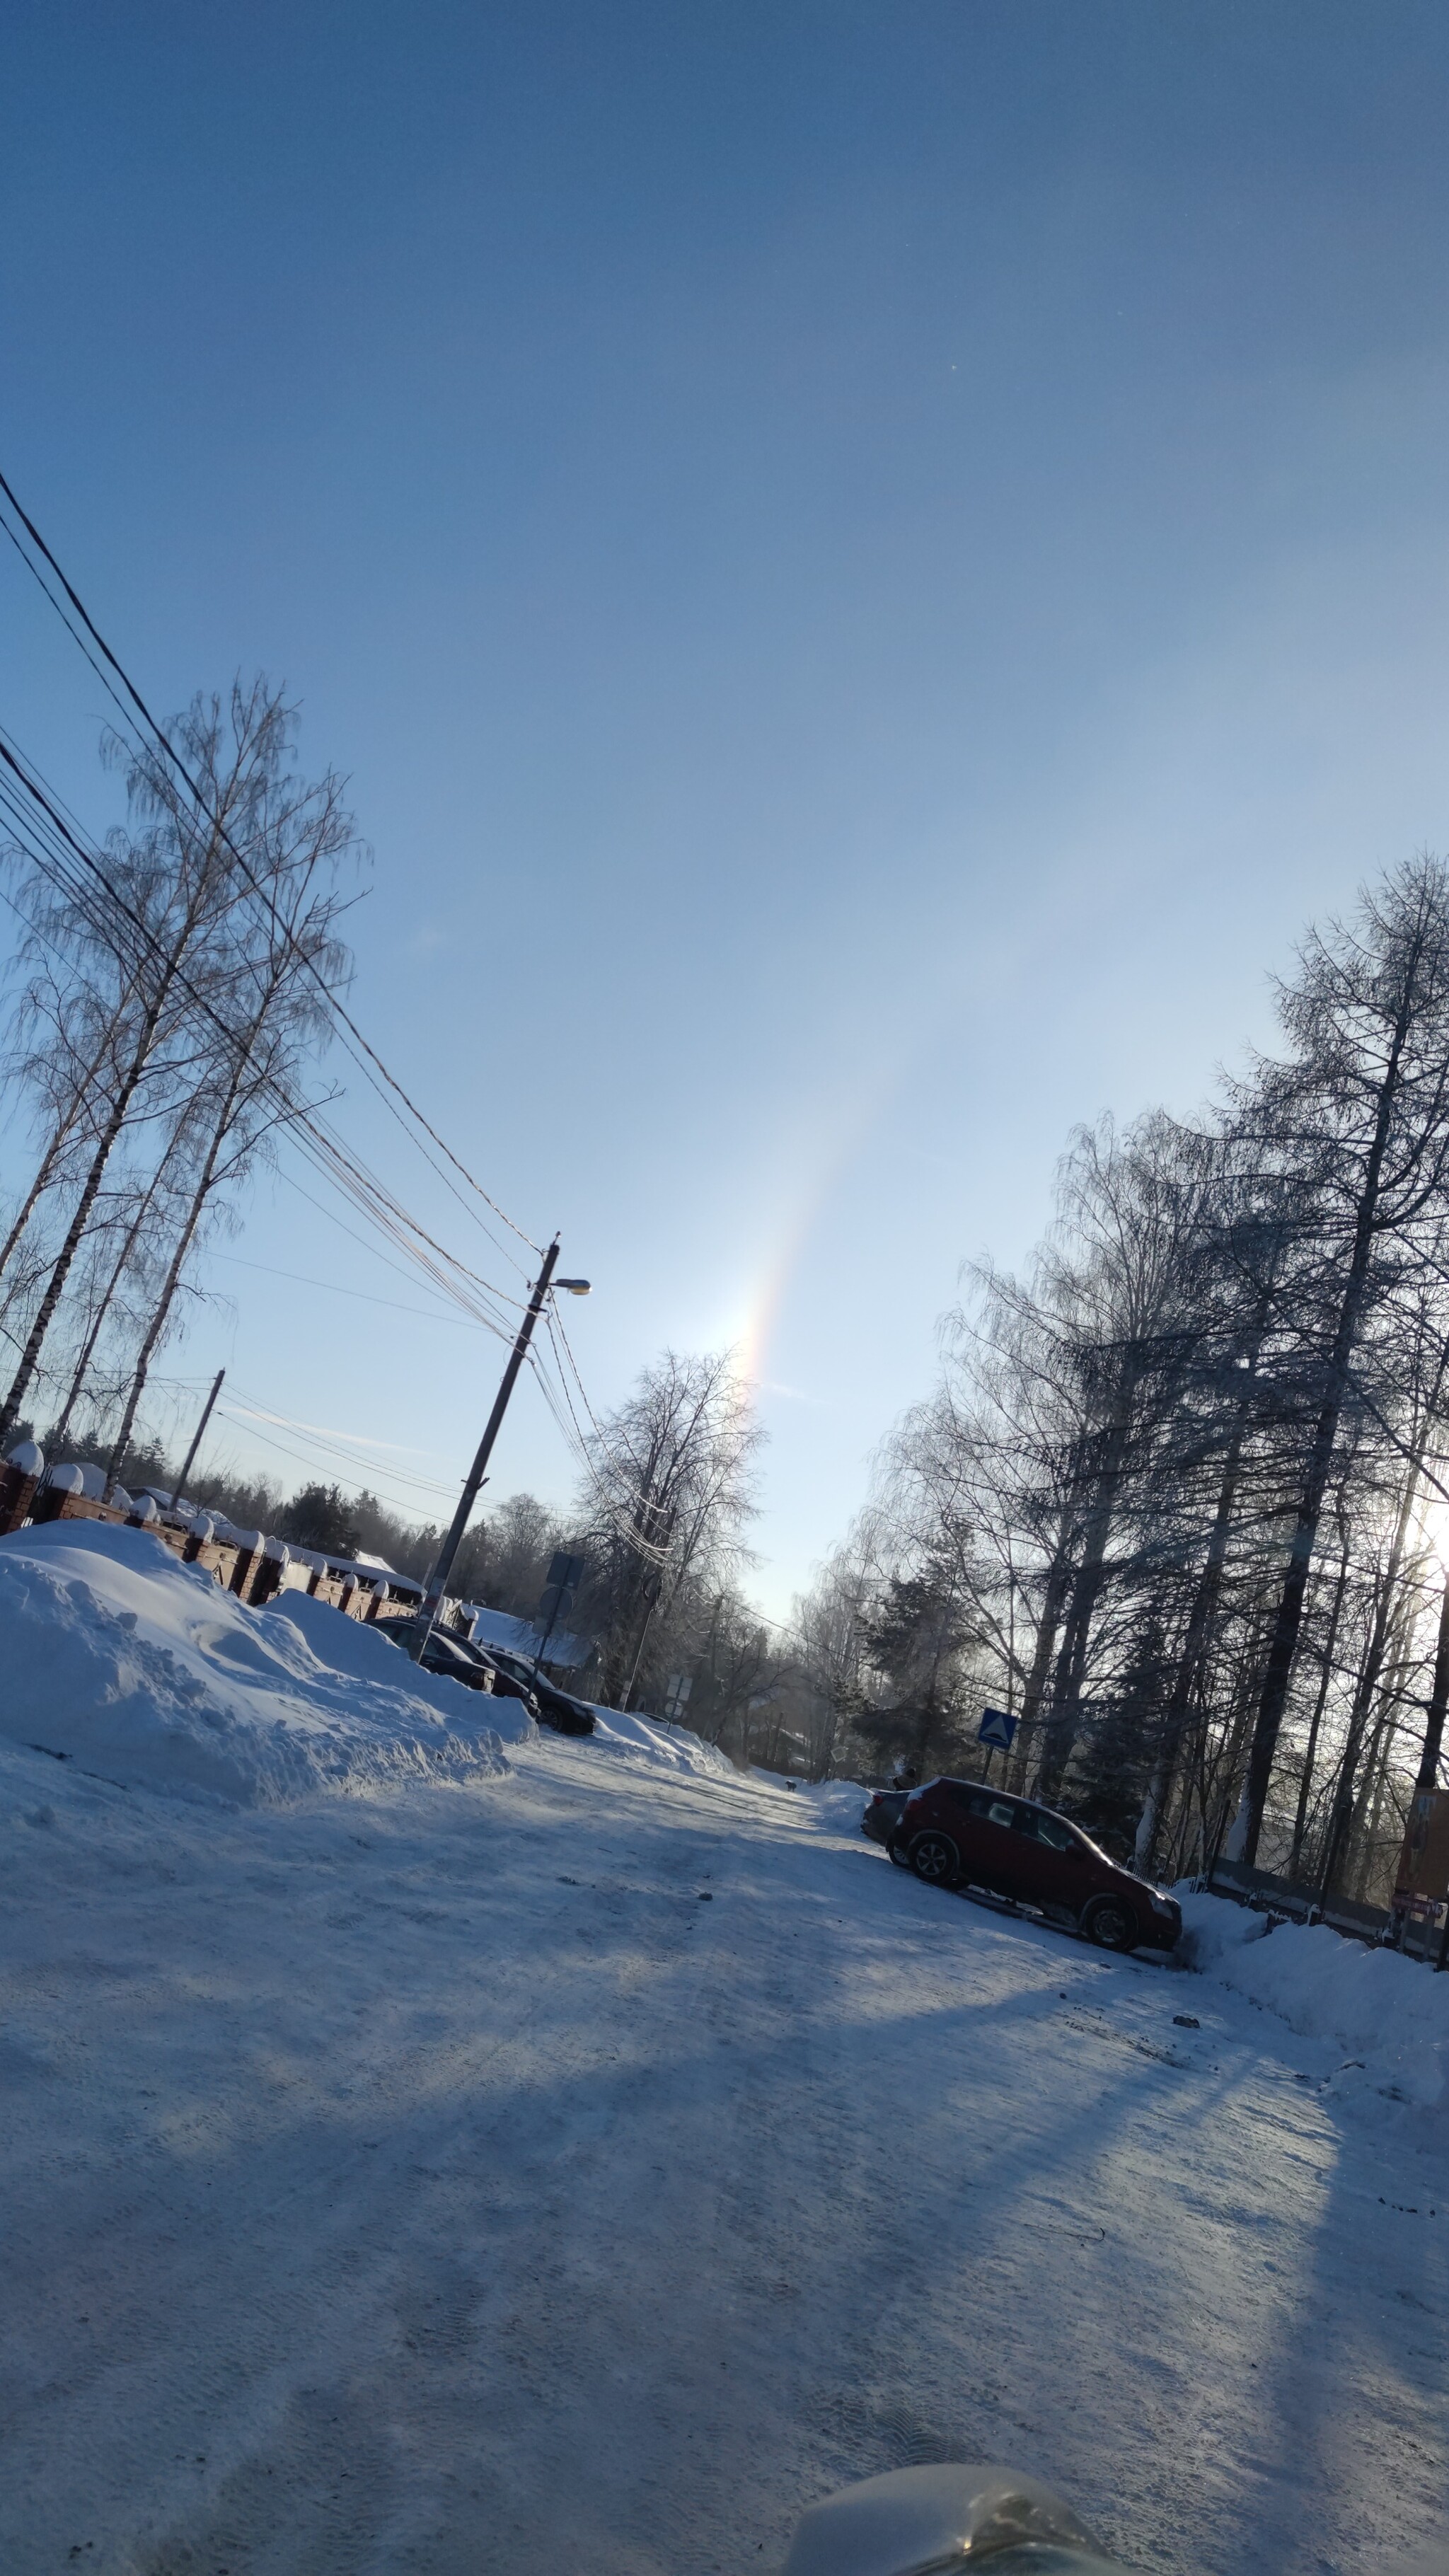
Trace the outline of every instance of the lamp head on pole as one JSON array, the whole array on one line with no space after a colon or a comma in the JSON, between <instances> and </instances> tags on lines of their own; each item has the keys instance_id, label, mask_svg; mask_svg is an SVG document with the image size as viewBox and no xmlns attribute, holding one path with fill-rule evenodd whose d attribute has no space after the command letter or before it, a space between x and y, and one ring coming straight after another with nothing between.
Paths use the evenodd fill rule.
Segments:
<instances>
[{"instance_id":1,"label":"lamp head on pole","mask_svg":"<svg viewBox=\"0 0 1449 2576\"><path fill-rule=\"evenodd\" d=\"M591 1281L580 1278L555 1278L551 1284L556 1291L564 1291L576 1296L585 1296L591 1293Z\"/></svg>"}]
</instances>

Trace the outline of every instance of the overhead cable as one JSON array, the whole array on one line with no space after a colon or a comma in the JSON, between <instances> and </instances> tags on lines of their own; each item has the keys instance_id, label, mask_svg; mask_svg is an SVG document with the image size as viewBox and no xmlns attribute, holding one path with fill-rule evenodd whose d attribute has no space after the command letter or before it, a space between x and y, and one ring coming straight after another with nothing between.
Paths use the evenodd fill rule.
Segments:
<instances>
[{"instance_id":1,"label":"overhead cable","mask_svg":"<svg viewBox=\"0 0 1449 2576\"><path fill-rule=\"evenodd\" d=\"M483 1297L517 1308L519 1302L480 1278L430 1237L315 1113L293 1101L283 1085L269 1085L286 1108L294 1142L310 1163L443 1294L500 1338L511 1339L512 1325L482 1304ZM554 1335L560 1338L598 1445L607 1446L556 1310L549 1308L547 1322L559 1375L558 1394L539 1363L536 1351L529 1356L551 1412L615 1532L641 1557L662 1565L668 1555L623 1517L599 1474L597 1459L579 1424ZM94 901L83 884L77 894L71 859L77 859L154 952L160 943L27 771L0 730L0 757L41 811L58 846L36 851L33 832L24 835L38 866L72 899L86 906ZM177 973L177 983L234 1045L239 1036L183 973ZM0 798L24 831L28 817L16 807L0 775ZM364 1242L331 1211L326 1211L354 1241ZM286 1176L311 1204L320 1206L292 1175ZM631 1465L639 1467L625 1441Z\"/></svg>"},{"instance_id":2,"label":"overhead cable","mask_svg":"<svg viewBox=\"0 0 1449 2576\"><path fill-rule=\"evenodd\" d=\"M234 859L250 891L266 904L275 924L276 910L230 832L97 626L48 544L1 472L0 491L64 595L70 614L0 512L0 525L117 707L132 734L146 747L125 700L137 711L148 734ZM491 1286L431 1238L403 1208L392 1193L323 1125L316 1107L304 1108L273 1084L309 1156L376 1226L387 1232L446 1294L496 1333L506 1329L497 1317L479 1310L478 1296L517 1308L520 1302ZM281 923L284 939L318 987L331 1014L341 1025L350 1054L361 1048L364 1072L375 1091L385 1084L390 1111L400 1122L397 1101L469 1188L532 1253L541 1250L482 1185L432 1125L366 1037L321 972L314 958ZM58 801L49 799L0 741L0 751L52 829L102 883L113 902L126 911L153 947L158 945L66 823ZM562 1347L597 1440L604 1439L565 1335ZM237 1036L185 978L177 979L234 1044ZM575 1417L571 1427L594 1481L599 1481ZM560 1386L572 1415L565 1368L557 1359ZM420 1148L431 1169L438 1168L424 1146ZM634 1533L630 1542L654 1554ZM445 1174L440 1174L454 1196L458 1195ZM126 696L118 696L111 672Z\"/></svg>"},{"instance_id":3,"label":"overhead cable","mask_svg":"<svg viewBox=\"0 0 1449 2576\"><path fill-rule=\"evenodd\" d=\"M100 632L47 543L1 472L0 491L64 592L71 607L199 809L217 831L253 889L265 901L265 894L220 816L212 808L168 734L154 716L117 657ZM364 1035L306 951L296 948L330 1008L394 1096L475 1194L532 1252L541 1250L473 1175L435 1129ZM77 642L76 630L37 571L41 588ZM99 672L114 700L116 693L109 679ZM7 531L24 560L24 551L7 527ZM81 644L92 667L96 667L92 654ZM283 936L296 946L283 924Z\"/></svg>"},{"instance_id":4,"label":"overhead cable","mask_svg":"<svg viewBox=\"0 0 1449 2576\"><path fill-rule=\"evenodd\" d=\"M405 1244L417 1263L496 1332L508 1330L503 1320L479 1307L478 1295L516 1309L522 1302L493 1286L438 1244L320 1117L317 1106L298 1103L282 1083L268 1076L267 1087L282 1103L296 1132L306 1137L301 1149L393 1240ZM157 955L162 943L88 850L0 733L0 762L9 769L63 843ZM229 1026L212 1002L179 967L174 973L177 985L234 1048L244 1034ZM54 880L58 854L28 841L31 858ZM61 888L75 900L73 883L62 874ZM6 798L7 811L16 814L12 799Z\"/></svg>"}]
</instances>

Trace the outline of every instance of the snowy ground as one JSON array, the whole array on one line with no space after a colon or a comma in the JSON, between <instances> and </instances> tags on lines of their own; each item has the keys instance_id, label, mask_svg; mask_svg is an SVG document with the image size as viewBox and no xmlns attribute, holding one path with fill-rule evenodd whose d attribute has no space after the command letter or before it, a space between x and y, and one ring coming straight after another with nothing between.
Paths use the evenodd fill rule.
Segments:
<instances>
[{"instance_id":1,"label":"snowy ground","mask_svg":"<svg viewBox=\"0 0 1449 2576\"><path fill-rule=\"evenodd\" d=\"M0 1744L7 2254L0 2347L0 2561L9 2576L396 2576L770 2569L801 2504L849 2477L936 2456L997 2457L1049 2476L1140 2566L1164 2570L1381 2571L1442 2521L1446 2457L1445 2276L1449 2159L1433 2113L1331 2080L1342 2054L1210 1979L1103 1957L1066 1938L922 1889L809 1799L550 1741L507 1748L511 1772L227 1813L106 1785L25 1749Z\"/></svg>"}]
</instances>

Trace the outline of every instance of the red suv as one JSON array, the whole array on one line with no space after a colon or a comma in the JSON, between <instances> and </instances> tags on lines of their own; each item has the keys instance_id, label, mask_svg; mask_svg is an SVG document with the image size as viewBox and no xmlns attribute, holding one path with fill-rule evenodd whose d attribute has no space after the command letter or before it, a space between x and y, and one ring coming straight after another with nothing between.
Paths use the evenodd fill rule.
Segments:
<instances>
[{"instance_id":1,"label":"red suv","mask_svg":"<svg viewBox=\"0 0 1449 2576\"><path fill-rule=\"evenodd\" d=\"M904 1858L920 1879L931 1885L980 1889L1067 1920L1102 1947L1128 1952L1139 1944L1169 1950L1179 1939L1182 1915L1175 1899L1108 1859L1073 1822L1040 1803L997 1792L974 1782L941 1777L924 1784L907 1797L892 1845L892 1857Z\"/></svg>"}]
</instances>

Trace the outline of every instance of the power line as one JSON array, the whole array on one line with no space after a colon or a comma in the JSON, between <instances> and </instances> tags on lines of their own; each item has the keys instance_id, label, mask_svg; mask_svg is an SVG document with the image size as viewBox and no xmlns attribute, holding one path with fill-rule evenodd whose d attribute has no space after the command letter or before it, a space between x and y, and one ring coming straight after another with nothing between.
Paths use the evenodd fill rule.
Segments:
<instances>
[{"instance_id":1,"label":"power line","mask_svg":"<svg viewBox=\"0 0 1449 2576\"><path fill-rule=\"evenodd\" d=\"M359 1462L350 1459L340 1462L345 1472L338 1474L338 1463L312 1449L298 1448L220 1410L215 1418L233 1428L244 1429L248 1437L258 1441L266 1448L315 1473L320 1470L328 1480L346 1485L357 1494L376 1492L402 1514L418 1511L416 1496L389 1489L389 1472L374 1470L362 1476L355 1472ZM441 1486L430 1489L444 1499L450 1489Z\"/></svg>"},{"instance_id":2,"label":"power line","mask_svg":"<svg viewBox=\"0 0 1449 2576\"><path fill-rule=\"evenodd\" d=\"M265 893L219 815L213 810L164 728L158 722L94 622L47 543L1 472L0 490L62 588L73 611L140 714L146 727L188 790L197 807L217 831L255 893L265 901ZM441 1137L371 1045L308 954L292 938L285 925L279 926L318 986L327 1005L397 1099L470 1188L532 1252L540 1249L490 1195ZM94 669L98 666L33 563L29 569ZM114 701L120 705L110 681L98 671ZM11 529L5 531L28 562Z\"/></svg>"},{"instance_id":3,"label":"power line","mask_svg":"<svg viewBox=\"0 0 1449 2576\"><path fill-rule=\"evenodd\" d=\"M405 1270L365 1237L346 1224L334 1209L305 1189L294 1173L281 1168L280 1175L299 1196L347 1237L411 1285L418 1265L414 1262L414 1271ZM464 1319L475 1322L479 1320L472 1307L463 1308ZM454 1303L459 1302L451 1283L445 1283L441 1292L454 1296ZM486 1329L497 1330L501 1328L490 1324ZM431 1271L423 1274L431 1282Z\"/></svg>"},{"instance_id":4,"label":"power line","mask_svg":"<svg viewBox=\"0 0 1449 2576\"><path fill-rule=\"evenodd\" d=\"M480 1304L480 1296L517 1309L520 1301L481 1277L434 1240L403 1207L388 1187L356 1157L317 1113L317 1108L302 1108L277 1081L270 1084L288 1114L292 1137L317 1172L338 1187L376 1231L380 1231L438 1290L464 1309L464 1315L503 1338L512 1332L507 1322ZM51 793L36 783L0 728L0 762L5 762L49 827L49 839L60 847L40 853L34 846L36 836L0 777L0 799L15 820L40 869L74 902L93 905L93 896L75 890L70 869L70 854L78 860L153 951L160 954L160 941L80 840L80 827L70 828ZM651 1543L618 1516L596 1467L572 1405L565 1369L556 1357L560 1341L567 1355L567 1364L599 1444L606 1445L606 1437L593 1409L561 1316L549 1308L549 1337L554 1337L554 1363L559 1369L559 1387L570 1415L570 1423L561 1418L550 1387L546 1398L567 1440L616 1528L641 1555L663 1561ZM178 983L233 1047L240 1037L204 995L199 993L183 971L178 971ZM290 1175L285 1175L314 1207L321 1204ZM330 1215L356 1243L362 1240L331 1211ZM635 1469L640 1467L628 1440L624 1440L624 1450ZM533 1361L540 1384L547 1389L547 1380Z\"/></svg>"},{"instance_id":5,"label":"power line","mask_svg":"<svg viewBox=\"0 0 1449 2576\"><path fill-rule=\"evenodd\" d=\"M313 1108L298 1103L281 1083L269 1076L266 1085L283 1106L304 1153L441 1286L497 1333L507 1330L501 1319L479 1307L476 1291L506 1307L519 1302L481 1278L439 1244L407 1212L393 1194L327 1126ZM63 843L158 956L162 953L160 940L70 828L0 732L0 761L9 769ZM4 800L36 865L74 901L78 899L65 862L26 833L11 797ZM178 966L173 970L175 983L235 1049L242 1037Z\"/></svg>"},{"instance_id":6,"label":"power line","mask_svg":"<svg viewBox=\"0 0 1449 2576\"><path fill-rule=\"evenodd\" d=\"M212 1260L220 1259L298 1284L305 1284L329 1293L371 1303L426 1320L477 1330L473 1317L462 1314L447 1314L435 1309L422 1309L373 1294L252 1260L212 1246L207 1256Z\"/></svg>"},{"instance_id":7,"label":"power line","mask_svg":"<svg viewBox=\"0 0 1449 2576\"><path fill-rule=\"evenodd\" d=\"M438 1318L434 1320L475 1321L503 1337L508 1328L479 1307L476 1296L461 1286L455 1272L490 1295L499 1296L504 1292L494 1291L430 1240L374 1177L366 1173L314 1116L298 1112L292 1123L293 1138L321 1175L343 1190L363 1215L381 1230L440 1291L465 1310L457 1319ZM637 1553L651 1562L664 1563L666 1554L648 1541L623 1517L599 1474L597 1464L575 1415L565 1376L559 1371L559 1388L567 1407L568 1420L560 1410L557 1396L535 1353L529 1355L548 1407L597 1498L598 1503L618 1535ZM69 875L65 873L67 847L76 854L154 949L159 944L139 915L128 904L69 828L58 822L55 811L42 796L41 807L63 839L59 860L62 887L76 899ZM366 1248L364 1238L345 1225L333 1210L326 1210L290 1173L286 1177L306 1200L333 1219L350 1238ZM569 1358L573 1374L598 1442L605 1442L570 1348ZM234 1036L204 997L195 995L187 977L177 979L227 1035ZM28 790L34 792L18 759L4 750L4 736L0 732L0 758L6 759ZM448 1267L442 1270L413 1237L435 1250ZM563 1335L562 1319L550 1314L550 1329L556 1322L559 1335ZM0 780L0 800L4 800L4 782ZM289 1096L274 1085L285 1102ZM374 1257L387 1259L374 1249ZM24 817L17 813L17 820L24 824ZM298 1455L283 1448L282 1454ZM81 900L91 900L82 892Z\"/></svg>"},{"instance_id":8,"label":"power line","mask_svg":"<svg viewBox=\"0 0 1449 2576\"><path fill-rule=\"evenodd\" d=\"M492 1296L503 1294L492 1289L431 1241L381 1185L309 1113L298 1110L280 1084L272 1086L293 1112L292 1130L295 1141L322 1174L348 1193L354 1204L392 1239L432 1281L466 1311L456 1319L435 1317L431 1320L472 1320L503 1337L507 1328L485 1313L452 1273L456 1271ZM633 1551L648 1562L663 1565L667 1560L667 1549L658 1548L624 1518L599 1473L596 1459L579 1425L563 1370L559 1369L559 1392L555 1391L541 1363L541 1353L530 1352L530 1362L549 1409L596 1496L597 1503L617 1534ZM15 755L6 749L4 735L0 732L0 759L7 763L61 836L62 850L58 861L37 859L49 876L58 864L62 888L76 900L70 876L65 871L65 850L73 851L153 949L160 945L139 914L130 906L43 795L39 795ZM188 978L178 974L177 981L234 1044L237 1038L206 998L196 993ZM606 1444L570 1348L568 1361L598 1442ZM266 1444L306 1465L310 1460L295 1450L259 1434ZM405 1470L388 1471L430 1493L442 1491L425 1479L412 1479ZM446 1270L440 1267L409 1235L417 1237L450 1266ZM555 1324L568 1349L561 1319L550 1313L548 1318L551 1336ZM5 801L24 829L24 818L5 795L0 783L0 801ZM343 1224L342 1230L361 1245L365 1240ZM300 1191L311 1204L321 1207L308 1191ZM561 1412L557 1393L561 1393L568 1413ZM343 1463L350 1466L356 1463L343 1452ZM342 1224L333 1211L322 1211L333 1215L333 1221ZM398 1301L375 1301L395 1305ZM309 1283L325 1286L331 1283Z\"/></svg>"},{"instance_id":9,"label":"power line","mask_svg":"<svg viewBox=\"0 0 1449 2576\"><path fill-rule=\"evenodd\" d=\"M583 1436L561 1370L559 1390L556 1394L537 1344L529 1352L529 1360L550 1411L594 1493L597 1506L622 1542L647 1562L661 1567L668 1562L668 1547L650 1542L624 1513L600 1475L596 1456ZM560 1410L559 1393L563 1396L566 1412Z\"/></svg>"},{"instance_id":10,"label":"power line","mask_svg":"<svg viewBox=\"0 0 1449 2576\"><path fill-rule=\"evenodd\" d=\"M12 817L32 858L94 925L93 899L78 893L71 879L69 853L73 853L158 955L161 942L82 843L79 825L72 829L56 799L0 727L0 762L10 769L43 816L42 839L49 843L45 855L34 848L34 834L0 778L0 801ZM330 1170L328 1174L373 1219L396 1237L398 1223L487 1296L520 1311L521 1301L487 1282L454 1255L446 1253L403 1208L400 1201L318 1117L314 1109L299 1114ZM242 1034L229 1028L211 1004L178 969L175 980L234 1047ZM297 1114L289 1095L274 1081L268 1086ZM419 1256L414 1243L407 1249L434 1276L434 1263ZM487 1317L492 1329L508 1330L503 1319Z\"/></svg>"},{"instance_id":11,"label":"power line","mask_svg":"<svg viewBox=\"0 0 1449 2576\"><path fill-rule=\"evenodd\" d=\"M320 990L328 1010L342 1026L355 1062L358 1047L367 1061L361 1068L375 1091L381 1081L479 1199L534 1253L540 1249L456 1156L367 1039L322 974L314 958L277 917L274 906L223 822L95 623L43 536L1 472L0 490L84 629L82 634L0 511L0 525L144 750L147 745L107 672L95 659L94 645L195 804L230 852L251 892L267 905L273 922ZM477 1294L515 1308L522 1302L491 1286L432 1239L386 1187L326 1127L315 1111L298 1105L277 1085L273 1085L294 1123L293 1132L307 1157L452 1300L492 1331L502 1334L506 1329L500 1318L479 1309ZM128 914L152 947L160 946L82 846L78 831L71 831L58 804L42 792L0 740L0 752L58 836L99 879L112 901ZM603 1489L569 1396L566 1376L554 1345L560 1388L566 1400L573 1444L602 1498ZM604 1439L572 1352L559 1325L564 1352L597 1441ZM237 1036L184 977L177 980L234 1045ZM563 1421L543 1370L536 1365L535 1372L562 1429ZM629 1539L642 1553L659 1554L631 1530ZM422 1147L425 1161L437 1172L432 1156ZM459 1195L445 1174L439 1174L455 1197ZM392 1114L402 1122L393 1101L386 1102Z\"/></svg>"},{"instance_id":12,"label":"power line","mask_svg":"<svg viewBox=\"0 0 1449 2576\"><path fill-rule=\"evenodd\" d=\"M345 1465L360 1468L431 1494L451 1493L452 1489L446 1482L395 1463L385 1456L379 1461L365 1453L390 1446L365 1436L332 1431L281 1413L250 1390L229 1385L226 1404L251 1425L261 1424L301 1441L320 1457L337 1459Z\"/></svg>"},{"instance_id":13,"label":"power line","mask_svg":"<svg viewBox=\"0 0 1449 2576\"><path fill-rule=\"evenodd\" d=\"M599 1422L585 1386L560 1313L556 1313L553 1319L571 1373L598 1445L607 1449L609 1445L609 1436ZM646 1473L645 1463L639 1456L622 1424L616 1424L615 1429L629 1463L642 1481Z\"/></svg>"}]
</instances>

